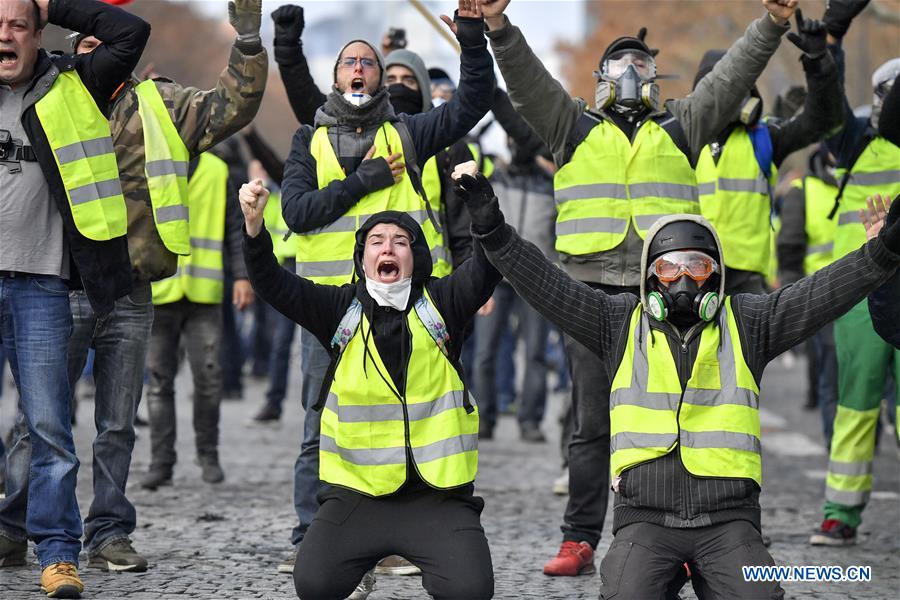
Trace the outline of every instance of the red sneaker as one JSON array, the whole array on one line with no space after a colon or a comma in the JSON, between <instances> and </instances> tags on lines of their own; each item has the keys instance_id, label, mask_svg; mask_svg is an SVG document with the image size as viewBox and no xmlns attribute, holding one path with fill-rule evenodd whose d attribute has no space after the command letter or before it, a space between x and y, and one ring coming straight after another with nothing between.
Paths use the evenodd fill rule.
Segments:
<instances>
[{"instance_id":1,"label":"red sneaker","mask_svg":"<svg viewBox=\"0 0 900 600\"><path fill-rule=\"evenodd\" d=\"M573 576L594 574L596 570L594 562L594 551L588 542L563 541L556 557L547 562L543 568L543 574L553 576Z\"/></svg>"}]
</instances>

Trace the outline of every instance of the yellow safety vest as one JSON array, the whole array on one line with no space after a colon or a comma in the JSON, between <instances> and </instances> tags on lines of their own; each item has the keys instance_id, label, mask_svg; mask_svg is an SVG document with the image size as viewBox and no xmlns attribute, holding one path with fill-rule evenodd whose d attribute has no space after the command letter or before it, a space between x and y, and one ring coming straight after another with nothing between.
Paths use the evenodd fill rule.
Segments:
<instances>
[{"instance_id":1,"label":"yellow safety vest","mask_svg":"<svg viewBox=\"0 0 900 600\"><path fill-rule=\"evenodd\" d=\"M158 305L173 303L186 297L191 302L202 304L218 304L223 301L224 285L224 271L223 252L225 232L228 168L225 162L210 153L204 153L200 157L198 166L188 184L191 252L189 256L179 256L177 271L173 276L159 281L152 282L153 304Z\"/></svg>"},{"instance_id":2,"label":"yellow safety vest","mask_svg":"<svg viewBox=\"0 0 900 600\"><path fill-rule=\"evenodd\" d=\"M654 460L679 448L683 465L693 475L703 477L752 479L761 486L760 425L758 406L759 388L745 361L730 299L726 299L717 321L709 324L702 331L697 356L686 388L682 389L674 359L665 336L651 336L649 320L639 304L633 311L625 353L613 379L610 400L611 438L611 463L615 476L639 464Z\"/></svg>"},{"instance_id":3,"label":"yellow safety vest","mask_svg":"<svg viewBox=\"0 0 900 600\"><path fill-rule=\"evenodd\" d=\"M264 209L264 219L265 225L272 239L274 256L275 255L280 265L283 264L286 259L295 257L297 252L297 242L296 237L290 236L286 241L284 238L290 231L283 217L280 192L272 192L269 196L267 203Z\"/></svg>"},{"instance_id":4,"label":"yellow safety vest","mask_svg":"<svg viewBox=\"0 0 900 600\"><path fill-rule=\"evenodd\" d=\"M320 456L320 479L328 483L349 488L371 496L381 496L397 491L407 480L407 455L409 451L418 474L430 486L442 489L458 487L474 481L477 471L478 411L467 413L464 402L464 385L458 373L435 341L420 313L425 309L438 317L431 322L443 322L426 292L406 317L412 341L404 394L400 396L380 356L365 314L356 314L357 325L340 357L321 417ZM363 371L364 361L369 361L366 376ZM354 309L361 312L361 306L356 304Z\"/></svg>"},{"instance_id":5,"label":"yellow safety vest","mask_svg":"<svg viewBox=\"0 0 900 600\"><path fill-rule=\"evenodd\" d=\"M49 92L36 103L35 110L53 154L68 200L75 226L84 237L97 241L106 241L125 235L127 230L127 212L119 178L119 173L108 120L101 112L75 70L60 72Z\"/></svg>"},{"instance_id":6,"label":"yellow safety vest","mask_svg":"<svg viewBox=\"0 0 900 600\"><path fill-rule=\"evenodd\" d=\"M777 179L777 169L772 165L771 181L767 180L756 159L750 136L744 126L734 128L723 147L717 164L708 145L702 150L696 169L702 215L714 226L722 242L725 265L730 268L768 274L773 236L770 224L770 207L769 184L773 185Z\"/></svg>"},{"instance_id":7,"label":"yellow safety vest","mask_svg":"<svg viewBox=\"0 0 900 600\"><path fill-rule=\"evenodd\" d=\"M441 180L436 156L432 156L426 162L422 171L422 184L430 205L440 228L441 232L436 234L440 240L440 252L433 252L433 264L432 275L436 277L443 277L450 274L452 267L450 257L451 256L446 233L446 224L441 221L443 214L443 202L441 190Z\"/></svg>"},{"instance_id":8,"label":"yellow safety vest","mask_svg":"<svg viewBox=\"0 0 900 600\"><path fill-rule=\"evenodd\" d=\"M849 171L849 178L841 199L837 217L838 225L835 237L834 258L837 259L859 248L866 241L865 230L859 218L858 211L866 207L866 198L877 193L894 198L900 193L900 147L879 136L871 141ZM837 177L840 182L847 173L847 169L838 169Z\"/></svg>"},{"instance_id":9,"label":"yellow safety vest","mask_svg":"<svg viewBox=\"0 0 900 600\"><path fill-rule=\"evenodd\" d=\"M835 237L837 229L837 220L828 218L834 204L834 199L837 194L837 187L829 184L814 176L809 175L792 182L792 187L804 190L805 216L805 228L807 240L807 247L804 262L804 274L809 275L829 265L834 261L833 254Z\"/></svg>"},{"instance_id":10,"label":"yellow safety vest","mask_svg":"<svg viewBox=\"0 0 900 600\"><path fill-rule=\"evenodd\" d=\"M406 212L421 225L431 253L434 266L433 272L449 271L449 262L441 237L430 217L423 198L416 191L410 180L407 167L400 182L386 188L367 194L337 220L317 230L299 235L297 258L297 273L318 284L341 285L352 281L354 271L353 258L356 232L372 214L388 210ZM316 161L318 185L321 190L332 181L345 179L345 174L329 141L326 127L319 127L313 135L310 145L310 152ZM387 157L393 152L403 149L401 138L392 124L387 121L377 132L374 143L376 149L374 157ZM441 261L447 263L446 267L439 265Z\"/></svg>"},{"instance_id":11,"label":"yellow safety vest","mask_svg":"<svg viewBox=\"0 0 900 600\"><path fill-rule=\"evenodd\" d=\"M700 214L695 173L688 159L662 127L653 121L646 121L637 133L633 144L615 124L602 119L577 147L570 161L559 169L554 178L555 199L557 207L556 250L567 255L584 255L611 250L623 241L631 221L642 239L658 217L678 213Z\"/></svg>"},{"instance_id":12,"label":"yellow safety vest","mask_svg":"<svg viewBox=\"0 0 900 600\"><path fill-rule=\"evenodd\" d=\"M492 175L494 171L494 162L487 156L482 155L479 145L474 143L468 143L467 146L474 160L478 166L479 171L484 175L484 177L489 179Z\"/></svg>"},{"instance_id":13,"label":"yellow safety vest","mask_svg":"<svg viewBox=\"0 0 900 600\"><path fill-rule=\"evenodd\" d=\"M160 237L168 250L176 254L185 255L190 254L190 237L188 201L188 183L187 178L190 155L174 124L155 83L150 79L139 84L135 89L138 100L138 109L142 124L144 138L145 158L144 172L151 201L153 217Z\"/></svg>"}]
</instances>

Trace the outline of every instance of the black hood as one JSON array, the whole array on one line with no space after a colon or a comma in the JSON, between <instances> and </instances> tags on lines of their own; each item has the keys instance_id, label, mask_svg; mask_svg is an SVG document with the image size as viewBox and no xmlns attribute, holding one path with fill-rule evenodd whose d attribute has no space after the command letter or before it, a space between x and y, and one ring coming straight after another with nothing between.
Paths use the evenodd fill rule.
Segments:
<instances>
[{"instance_id":1,"label":"black hood","mask_svg":"<svg viewBox=\"0 0 900 600\"><path fill-rule=\"evenodd\" d=\"M366 238L370 230L379 224L386 223L395 224L407 231L412 237L413 268L412 285L419 288L431 277L433 265L430 250L423 231L418 223L406 213L398 211L382 211L371 216L356 232L356 242L354 252L354 261L356 277L363 282L365 278L362 261Z\"/></svg>"}]
</instances>

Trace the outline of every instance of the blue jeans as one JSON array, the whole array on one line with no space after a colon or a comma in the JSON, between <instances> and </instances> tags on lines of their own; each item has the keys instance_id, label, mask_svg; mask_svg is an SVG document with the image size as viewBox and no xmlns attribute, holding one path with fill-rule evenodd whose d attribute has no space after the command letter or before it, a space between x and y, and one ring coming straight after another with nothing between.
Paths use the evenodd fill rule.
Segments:
<instances>
[{"instance_id":1,"label":"blue jeans","mask_svg":"<svg viewBox=\"0 0 900 600\"><path fill-rule=\"evenodd\" d=\"M82 524L75 493L79 462L76 456L70 422L70 387L67 371L68 346L73 327L67 283L56 277L22 277L0 278L0 340L7 354L19 394L20 417L16 426L22 433L9 450L7 459L11 465L22 459L30 466L23 473L11 468L6 481L7 496L0 504L0 535L23 542L30 537L36 544L36 553L42 569L56 562L77 563L81 546Z\"/></svg>"},{"instance_id":2,"label":"blue jeans","mask_svg":"<svg viewBox=\"0 0 900 600\"><path fill-rule=\"evenodd\" d=\"M291 348L298 325L267 304L266 306L268 313L267 317L274 327L274 333L270 357L268 362L269 368L269 385L266 394L266 403L281 414L283 402L287 392L287 387L291 362Z\"/></svg>"},{"instance_id":3,"label":"blue jeans","mask_svg":"<svg viewBox=\"0 0 900 600\"><path fill-rule=\"evenodd\" d=\"M312 334L301 328L301 401L305 411L303 436L300 452L295 463L294 472L294 503L299 523L293 529L291 539L293 546L300 544L318 509L317 494L328 487L319 480L319 445L321 412L312 410L312 406L316 403L330 360L328 352Z\"/></svg>"},{"instance_id":4,"label":"blue jeans","mask_svg":"<svg viewBox=\"0 0 900 600\"><path fill-rule=\"evenodd\" d=\"M69 346L69 379L74 382L85 367L89 348L94 348L93 379L95 383L94 417L97 433L93 443L93 498L85 524L85 547L89 554L94 554L113 541L127 537L134 531L137 512L125 493L135 439L134 424L135 413L141 398L144 371L153 316L153 309L150 284L137 284L131 294L116 301L114 312L105 319L97 319L83 291L73 292L70 299L74 323L74 331Z\"/></svg>"}]
</instances>

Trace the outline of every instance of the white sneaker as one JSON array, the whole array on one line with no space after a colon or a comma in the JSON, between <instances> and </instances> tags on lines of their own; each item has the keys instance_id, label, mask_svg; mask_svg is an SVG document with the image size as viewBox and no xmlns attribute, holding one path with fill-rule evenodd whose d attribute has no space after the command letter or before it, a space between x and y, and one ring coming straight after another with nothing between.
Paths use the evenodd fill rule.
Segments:
<instances>
[{"instance_id":1,"label":"white sneaker","mask_svg":"<svg viewBox=\"0 0 900 600\"><path fill-rule=\"evenodd\" d=\"M354 591L346 600L366 600L371 592L375 590L375 580L374 569L366 573Z\"/></svg>"},{"instance_id":2,"label":"white sneaker","mask_svg":"<svg viewBox=\"0 0 900 600\"><path fill-rule=\"evenodd\" d=\"M278 564L277 568L277 572L287 574L293 574L296 558L296 553L293 553L290 557Z\"/></svg>"},{"instance_id":3,"label":"white sneaker","mask_svg":"<svg viewBox=\"0 0 900 600\"><path fill-rule=\"evenodd\" d=\"M555 495L565 496L569 494L569 470L565 469L562 475L553 481L552 490Z\"/></svg>"}]
</instances>

